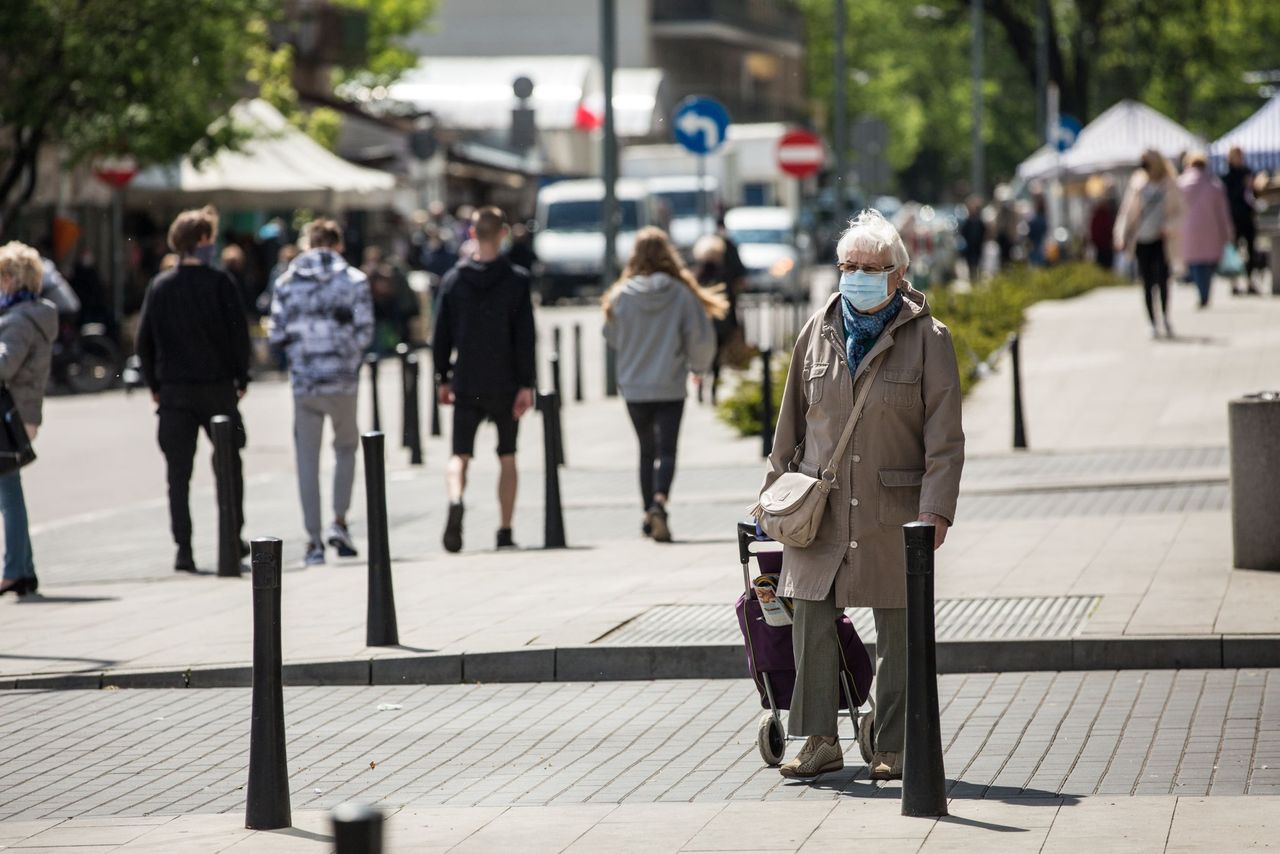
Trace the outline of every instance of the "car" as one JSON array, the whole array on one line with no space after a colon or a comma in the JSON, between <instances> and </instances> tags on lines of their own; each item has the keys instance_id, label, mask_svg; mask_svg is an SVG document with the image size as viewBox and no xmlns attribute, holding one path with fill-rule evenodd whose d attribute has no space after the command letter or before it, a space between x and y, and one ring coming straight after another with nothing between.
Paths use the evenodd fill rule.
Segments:
<instances>
[{"instance_id":1,"label":"car","mask_svg":"<svg viewBox=\"0 0 1280 854\"><path fill-rule=\"evenodd\" d=\"M548 184L538 191L534 227L534 249L540 263L539 289L545 303L601 291L608 283L603 282L605 247L602 212L604 193L603 181L596 179L574 179ZM620 180L614 186L619 211L616 252L619 270L631 254L637 230L656 221L652 201L642 181Z\"/></svg>"},{"instance_id":2,"label":"car","mask_svg":"<svg viewBox=\"0 0 1280 854\"><path fill-rule=\"evenodd\" d=\"M713 176L705 176L700 179L695 176L666 176L646 179L645 185L656 206L660 225L665 221L665 227L673 244L687 257L698 239L716 231L715 214L719 205L718 182ZM698 193L701 182L701 199Z\"/></svg>"},{"instance_id":3,"label":"car","mask_svg":"<svg viewBox=\"0 0 1280 854\"><path fill-rule=\"evenodd\" d=\"M779 294L788 298L808 298L801 272L802 255L795 214L786 207L736 207L725 213L725 227L729 237L737 245L740 257L747 270L747 291Z\"/></svg>"}]
</instances>

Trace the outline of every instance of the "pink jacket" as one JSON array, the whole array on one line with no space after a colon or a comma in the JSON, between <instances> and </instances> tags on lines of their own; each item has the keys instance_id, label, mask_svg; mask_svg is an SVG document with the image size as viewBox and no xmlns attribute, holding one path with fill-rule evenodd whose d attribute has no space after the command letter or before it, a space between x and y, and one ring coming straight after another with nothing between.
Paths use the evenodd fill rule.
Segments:
<instances>
[{"instance_id":1,"label":"pink jacket","mask_svg":"<svg viewBox=\"0 0 1280 854\"><path fill-rule=\"evenodd\" d=\"M1224 246L1235 238L1223 183L1208 170L1190 167L1179 177L1178 183L1183 193L1185 205L1185 215L1181 224L1181 241L1182 259L1187 264L1216 264L1220 259Z\"/></svg>"}]
</instances>

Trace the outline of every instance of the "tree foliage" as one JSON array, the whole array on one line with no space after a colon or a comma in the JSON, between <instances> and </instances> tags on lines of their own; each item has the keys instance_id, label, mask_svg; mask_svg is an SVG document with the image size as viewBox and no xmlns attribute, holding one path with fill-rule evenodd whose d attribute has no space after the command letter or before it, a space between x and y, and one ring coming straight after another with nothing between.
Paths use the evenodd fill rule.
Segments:
<instances>
[{"instance_id":1,"label":"tree foliage","mask_svg":"<svg viewBox=\"0 0 1280 854\"><path fill-rule=\"evenodd\" d=\"M1275 44L1280 37L1280 4L1239 0L1051 0L1048 33L1049 78L1059 86L1061 110L1087 122L1123 97L1148 103L1207 139L1216 138L1261 106L1256 85L1245 82L1245 72L1276 68ZM885 120L890 132L890 160L903 193L927 199L955 197L965 190L971 155L970 80L971 0L932 0L906 3L890 0L845 0L848 4L847 54L850 73L847 89L849 116L871 114ZM1037 147L1042 132L1036 122L1036 57L1039 0L984 0L984 140L991 181L1010 178L1016 165ZM810 90L823 116L829 116L832 93L832 0L800 0L808 25Z\"/></svg>"},{"instance_id":2,"label":"tree foliage","mask_svg":"<svg viewBox=\"0 0 1280 854\"><path fill-rule=\"evenodd\" d=\"M45 143L57 141L72 164L99 156L128 152L143 164L165 161L189 152L209 153L232 140L233 128L212 125L242 93L251 41L245 38L245 21L264 14L273 4L268 0L221 0L203 5L198 12L188 3L158 0L3 0L0 16L0 186L0 225L34 192L36 159Z\"/></svg>"}]
</instances>

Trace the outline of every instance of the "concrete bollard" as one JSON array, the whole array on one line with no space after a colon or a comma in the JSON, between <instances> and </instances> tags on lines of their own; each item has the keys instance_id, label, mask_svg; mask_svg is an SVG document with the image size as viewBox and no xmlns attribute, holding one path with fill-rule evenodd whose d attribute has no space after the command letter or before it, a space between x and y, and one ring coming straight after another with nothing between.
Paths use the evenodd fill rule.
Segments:
<instances>
[{"instance_id":1,"label":"concrete bollard","mask_svg":"<svg viewBox=\"0 0 1280 854\"><path fill-rule=\"evenodd\" d=\"M761 389L761 426L762 456L768 458L772 451L774 434L774 426L772 404L771 349L767 348L761 351L762 366Z\"/></svg>"},{"instance_id":2,"label":"concrete bollard","mask_svg":"<svg viewBox=\"0 0 1280 854\"><path fill-rule=\"evenodd\" d=\"M239 512L240 502L236 494L235 479L236 440L234 423L229 416L219 415L211 419L210 430L214 452L214 461L218 515L218 552L217 575L223 577L241 577L240 526Z\"/></svg>"},{"instance_id":3,"label":"concrete bollard","mask_svg":"<svg viewBox=\"0 0 1280 854\"><path fill-rule=\"evenodd\" d=\"M1020 356L1020 338L1015 332L1010 339L1010 350L1012 365L1013 403L1013 449L1028 449L1023 412L1021 375Z\"/></svg>"},{"instance_id":4,"label":"concrete bollard","mask_svg":"<svg viewBox=\"0 0 1280 854\"><path fill-rule=\"evenodd\" d=\"M368 581L366 642L368 646L398 646L398 630L390 562L385 484L385 439L382 433L370 432L362 435L362 442L366 487L366 509L368 520Z\"/></svg>"},{"instance_id":5,"label":"concrete bollard","mask_svg":"<svg viewBox=\"0 0 1280 854\"><path fill-rule=\"evenodd\" d=\"M902 816L947 816L947 807L940 723L935 639L934 584L934 548L935 526L920 522L912 522L903 526L906 556L907 609L906 642L907 666L905 699L906 723L903 763Z\"/></svg>"},{"instance_id":6,"label":"concrete bollard","mask_svg":"<svg viewBox=\"0 0 1280 854\"><path fill-rule=\"evenodd\" d=\"M371 409L372 430L381 431L378 381L379 371L379 362L377 354L370 353L363 357L369 372Z\"/></svg>"},{"instance_id":7,"label":"concrete bollard","mask_svg":"<svg viewBox=\"0 0 1280 854\"><path fill-rule=\"evenodd\" d=\"M246 827L255 831L291 827L290 794L288 780L282 683L281 615L281 586L282 542L275 538L258 538L252 541L251 553L254 637L253 643L252 700L249 770L246 792Z\"/></svg>"},{"instance_id":8,"label":"concrete bollard","mask_svg":"<svg viewBox=\"0 0 1280 854\"><path fill-rule=\"evenodd\" d=\"M554 392L549 394L538 394L536 408L543 414L544 428L545 514L544 527L544 548L566 548L566 543L558 475L558 461L557 450L560 440L558 396Z\"/></svg>"},{"instance_id":9,"label":"concrete bollard","mask_svg":"<svg viewBox=\"0 0 1280 854\"><path fill-rule=\"evenodd\" d=\"M384 817L378 809L366 804L348 802L339 805L330 812L335 846L335 854L382 854Z\"/></svg>"},{"instance_id":10,"label":"concrete bollard","mask_svg":"<svg viewBox=\"0 0 1280 854\"><path fill-rule=\"evenodd\" d=\"M1228 406L1233 554L1235 568L1280 571L1280 527L1276 523L1276 508L1280 506L1280 428L1280 392L1262 392L1231 401Z\"/></svg>"},{"instance_id":11,"label":"concrete bollard","mask_svg":"<svg viewBox=\"0 0 1280 854\"><path fill-rule=\"evenodd\" d=\"M581 324L575 323L573 327L574 373L574 401L580 403L584 401L584 396L582 362L582 329Z\"/></svg>"}]
</instances>

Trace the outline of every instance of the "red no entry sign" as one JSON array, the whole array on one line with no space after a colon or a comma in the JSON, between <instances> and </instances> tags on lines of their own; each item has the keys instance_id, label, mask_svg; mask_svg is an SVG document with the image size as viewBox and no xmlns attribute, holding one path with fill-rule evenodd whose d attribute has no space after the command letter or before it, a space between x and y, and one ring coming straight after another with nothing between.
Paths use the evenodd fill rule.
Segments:
<instances>
[{"instance_id":1,"label":"red no entry sign","mask_svg":"<svg viewBox=\"0 0 1280 854\"><path fill-rule=\"evenodd\" d=\"M825 153L822 141L817 135L802 129L788 131L779 141L777 155L779 168L789 174L798 178L804 178L814 174L820 170L824 162Z\"/></svg>"}]
</instances>

